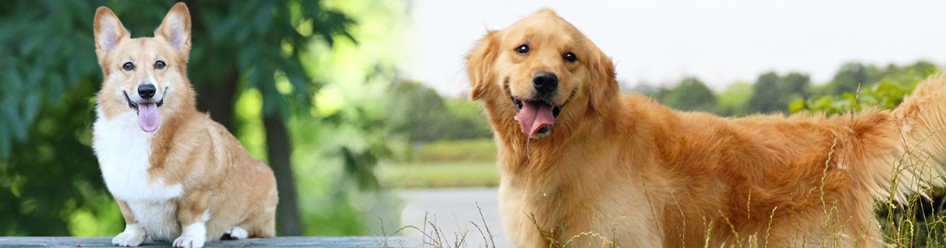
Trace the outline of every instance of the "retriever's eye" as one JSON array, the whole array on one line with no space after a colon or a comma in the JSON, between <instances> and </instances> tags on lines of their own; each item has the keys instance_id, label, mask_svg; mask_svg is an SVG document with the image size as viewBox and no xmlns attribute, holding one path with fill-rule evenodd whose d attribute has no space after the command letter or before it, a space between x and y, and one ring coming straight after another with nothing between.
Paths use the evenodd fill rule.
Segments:
<instances>
[{"instance_id":1,"label":"retriever's eye","mask_svg":"<svg viewBox=\"0 0 946 248\"><path fill-rule=\"evenodd\" d=\"M159 60L155 62L154 67L157 70L162 70L166 67L166 63L163 61Z\"/></svg>"},{"instance_id":2,"label":"retriever's eye","mask_svg":"<svg viewBox=\"0 0 946 248\"><path fill-rule=\"evenodd\" d=\"M122 69L125 71L131 71L135 69L135 65L131 62L127 62L123 64Z\"/></svg>"},{"instance_id":3,"label":"retriever's eye","mask_svg":"<svg viewBox=\"0 0 946 248\"><path fill-rule=\"evenodd\" d=\"M525 54L529 52L530 50L529 46L525 44L522 44L515 49L516 53L521 54Z\"/></svg>"},{"instance_id":4,"label":"retriever's eye","mask_svg":"<svg viewBox=\"0 0 946 248\"><path fill-rule=\"evenodd\" d=\"M573 53L572 52L568 52L568 53L563 54L563 59L568 62L572 63L577 61L578 60L577 56Z\"/></svg>"}]
</instances>

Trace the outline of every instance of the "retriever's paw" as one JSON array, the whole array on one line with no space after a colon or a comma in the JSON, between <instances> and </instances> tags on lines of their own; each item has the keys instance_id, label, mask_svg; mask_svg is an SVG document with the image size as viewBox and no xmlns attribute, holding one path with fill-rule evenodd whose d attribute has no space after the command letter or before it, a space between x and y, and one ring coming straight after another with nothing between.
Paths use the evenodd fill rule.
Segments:
<instances>
[{"instance_id":1,"label":"retriever's paw","mask_svg":"<svg viewBox=\"0 0 946 248\"><path fill-rule=\"evenodd\" d=\"M146 236L144 230L135 224L126 225L125 230L121 233L115 236L112 240L112 244L116 246L129 247L139 246L145 240Z\"/></svg>"},{"instance_id":2,"label":"retriever's paw","mask_svg":"<svg viewBox=\"0 0 946 248\"><path fill-rule=\"evenodd\" d=\"M231 239L235 239L237 240L242 239L246 239L248 236L248 231L242 227L236 226L225 232L225 235Z\"/></svg>"},{"instance_id":3,"label":"retriever's paw","mask_svg":"<svg viewBox=\"0 0 946 248\"><path fill-rule=\"evenodd\" d=\"M173 247L190 248L199 248L204 246L206 238L202 236L182 235L176 239L173 243Z\"/></svg>"}]
</instances>

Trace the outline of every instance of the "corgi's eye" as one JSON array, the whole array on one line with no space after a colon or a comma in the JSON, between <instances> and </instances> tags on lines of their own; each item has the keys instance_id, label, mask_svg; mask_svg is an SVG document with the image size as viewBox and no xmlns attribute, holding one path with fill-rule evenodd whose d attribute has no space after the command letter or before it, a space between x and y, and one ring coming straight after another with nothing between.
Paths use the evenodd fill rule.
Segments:
<instances>
[{"instance_id":1,"label":"corgi's eye","mask_svg":"<svg viewBox=\"0 0 946 248\"><path fill-rule=\"evenodd\" d=\"M133 71L135 69L135 65L131 62L127 62L123 64L122 69L125 71Z\"/></svg>"},{"instance_id":2,"label":"corgi's eye","mask_svg":"<svg viewBox=\"0 0 946 248\"><path fill-rule=\"evenodd\" d=\"M577 56L573 53L572 52L568 52L568 53L563 54L563 59L568 62L571 63L573 63L577 61L578 60Z\"/></svg>"},{"instance_id":3,"label":"corgi's eye","mask_svg":"<svg viewBox=\"0 0 946 248\"><path fill-rule=\"evenodd\" d=\"M166 63L163 61L159 60L155 62L154 67L157 70L162 70L166 67Z\"/></svg>"},{"instance_id":4,"label":"corgi's eye","mask_svg":"<svg viewBox=\"0 0 946 248\"><path fill-rule=\"evenodd\" d=\"M526 44L521 44L523 45L518 46L515 50L516 53L521 54L525 54L529 52L530 51L530 47Z\"/></svg>"}]
</instances>

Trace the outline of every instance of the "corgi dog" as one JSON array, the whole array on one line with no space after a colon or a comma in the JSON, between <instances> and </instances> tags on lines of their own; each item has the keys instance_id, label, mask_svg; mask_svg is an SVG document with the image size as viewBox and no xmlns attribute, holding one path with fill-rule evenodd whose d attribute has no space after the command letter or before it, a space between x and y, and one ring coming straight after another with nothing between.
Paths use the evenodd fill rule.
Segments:
<instances>
[{"instance_id":1,"label":"corgi dog","mask_svg":"<svg viewBox=\"0 0 946 248\"><path fill-rule=\"evenodd\" d=\"M186 4L177 3L170 10L154 33L154 37L132 38L117 16L107 7L98 7L94 19L94 36L98 61L103 71L104 79L98 95L92 145L98 160L107 188L116 200L126 224L124 231L113 238L112 243L117 246L138 246L148 237L156 241L173 241L174 247L202 247L206 242L218 240L225 235L238 239L253 237L273 237L275 233L275 214L278 196L274 174L266 164L252 157L227 129L196 109L196 95L186 75L186 66L191 46L191 18Z\"/></svg>"}]
</instances>

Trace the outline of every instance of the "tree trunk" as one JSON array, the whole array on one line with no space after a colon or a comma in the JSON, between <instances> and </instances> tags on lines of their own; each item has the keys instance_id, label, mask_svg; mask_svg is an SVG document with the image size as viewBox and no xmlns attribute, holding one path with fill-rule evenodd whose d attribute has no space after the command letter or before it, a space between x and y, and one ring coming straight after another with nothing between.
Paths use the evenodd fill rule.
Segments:
<instances>
[{"instance_id":1,"label":"tree trunk","mask_svg":"<svg viewBox=\"0 0 946 248\"><path fill-rule=\"evenodd\" d=\"M226 127L232 133L236 132L233 121L236 93L239 76L235 67L227 73L221 82L213 83L206 83L201 86L198 91L198 110L209 114L212 119Z\"/></svg>"},{"instance_id":2,"label":"tree trunk","mask_svg":"<svg viewBox=\"0 0 946 248\"><path fill-rule=\"evenodd\" d=\"M275 174L277 181L277 188L279 192L279 202L277 210L277 227L281 236L297 236L301 235L301 225L297 201L297 197L290 159L291 151L291 145L284 120L280 117L278 113L272 113L264 116L264 123L266 134L267 151L269 159L269 163Z\"/></svg>"},{"instance_id":3,"label":"tree trunk","mask_svg":"<svg viewBox=\"0 0 946 248\"><path fill-rule=\"evenodd\" d=\"M214 82L207 80L199 82L195 89L198 94L197 107L199 111L210 114L211 118L225 127L232 133L236 130L233 122L235 102L239 77L239 72L235 62L231 62L231 66L226 71L223 75L216 75L209 77L215 79L219 78L222 80ZM195 0L184 0L188 6L192 20L193 33L197 36L202 37L207 33L207 28L202 17L203 12L201 7ZM211 50L214 46L208 46Z\"/></svg>"}]
</instances>

